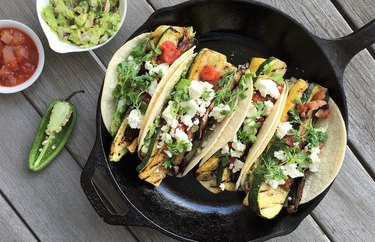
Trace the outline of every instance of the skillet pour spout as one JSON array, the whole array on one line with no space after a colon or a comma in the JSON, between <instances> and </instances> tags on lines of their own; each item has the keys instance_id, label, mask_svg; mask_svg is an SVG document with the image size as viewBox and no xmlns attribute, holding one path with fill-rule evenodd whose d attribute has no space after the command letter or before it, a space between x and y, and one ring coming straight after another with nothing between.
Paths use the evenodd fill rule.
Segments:
<instances>
[{"instance_id":1,"label":"skillet pour spout","mask_svg":"<svg viewBox=\"0 0 375 242\"><path fill-rule=\"evenodd\" d=\"M327 193L330 187L313 200L300 206L298 212L292 215L284 211L276 218L270 221L262 219L241 204L245 194L238 192L224 192L220 194L212 194L202 187L191 173L183 178L167 177L157 189L139 180L135 168L140 162L136 156L127 155L119 163L112 163L107 160L112 139L103 124L99 102L97 112L96 127L97 131L95 144L81 175L81 185L90 202L98 214L106 223L130 226L145 226L153 228L179 240L188 241L262 241L290 233L297 227L306 216L310 214ZM227 1L223 0L196 0L157 10L149 18L130 38L152 30L161 25L193 26L198 40L197 51L203 48L210 48L225 54L230 62L236 65L245 63L255 56L265 57L274 56L286 62L288 67L287 77L295 76L316 82L328 88L331 96L340 109L347 125L348 117L345 94L343 90L343 72L350 59L359 51L375 42L375 20L348 36L331 40L325 40L314 35L291 17L274 8L261 3L244 0ZM103 168L115 195L128 207L128 212L121 213L109 206L117 203L111 197L103 196L100 189L96 185L99 181L93 176L99 167Z\"/></svg>"}]
</instances>

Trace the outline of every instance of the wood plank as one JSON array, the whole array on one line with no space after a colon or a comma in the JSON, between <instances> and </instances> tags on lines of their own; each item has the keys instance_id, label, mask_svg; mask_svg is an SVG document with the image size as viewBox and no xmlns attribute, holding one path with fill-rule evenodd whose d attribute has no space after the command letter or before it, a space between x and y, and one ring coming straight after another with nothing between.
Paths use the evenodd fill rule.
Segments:
<instances>
[{"instance_id":1,"label":"wood plank","mask_svg":"<svg viewBox=\"0 0 375 242\"><path fill-rule=\"evenodd\" d=\"M27 161L30 148L40 121L40 116L29 103L22 94L1 95L0 116L0 128L1 138L0 155L2 162L2 166L0 170L0 189L39 238L43 241L74 241L79 240L98 241L108 241L117 240L136 241L127 228L106 225L95 212L89 203L80 186L79 178L82 169L65 149L50 166L38 174L33 173L27 169Z\"/></svg>"},{"instance_id":2,"label":"wood plank","mask_svg":"<svg viewBox=\"0 0 375 242\"><path fill-rule=\"evenodd\" d=\"M291 233L290 234L273 239L269 240L273 242L295 241L304 241L308 242L313 241L319 241L321 242L326 241L330 241L329 239L320 228L311 216L309 214L302 222L297 228L296 230Z\"/></svg>"},{"instance_id":3,"label":"wood plank","mask_svg":"<svg viewBox=\"0 0 375 242\"><path fill-rule=\"evenodd\" d=\"M346 153L346 158L343 166L331 189L327 195L314 211L313 215L325 229L326 233L336 241L372 241L375 237L375 225L374 221L375 207L374 201L375 197L375 183L367 173L351 151L348 149Z\"/></svg>"},{"instance_id":4,"label":"wood plank","mask_svg":"<svg viewBox=\"0 0 375 242\"><path fill-rule=\"evenodd\" d=\"M103 63L106 67L107 66L114 53L119 49L136 29L144 23L149 16L153 11L153 10L146 0L139 0L135 1L128 1L128 9L124 24L117 35L106 45L99 49L95 50L95 53Z\"/></svg>"},{"instance_id":5,"label":"wood plank","mask_svg":"<svg viewBox=\"0 0 375 242\"><path fill-rule=\"evenodd\" d=\"M355 29L357 29L363 26L375 18L375 5L373 0L332 0L333 3L338 7L340 12L354 25L351 26ZM374 43L371 47L372 50L375 51L375 45Z\"/></svg>"},{"instance_id":6,"label":"wood plank","mask_svg":"<svg viewBox=\"0 0 375 242\"><path fill-rule=\"evenodd\" d=\"M37 241L36 239L30 231L13 210L2 196L0 194L0 237L2 241Z\"/></svg>"},{"instance_id":7,"label":"wood plank","mask_svg":"<svg viewBox=\"0 0 375 242\"><path fill-rule=\"evenodd\" d=\"M353 58L347 67L344 76L344 88L347 96L349 117L349 141L353 144L355 149L361 154L364 159L364 163L368 166L372 174L375 174L375 164L372 160L372 151L375 150L375 122L372 122L375 112L375 101L373 97L375 94L375 88L372 82L375 76L375 61L367 50L363 50ZM262 0L259 1L270 5L282 11L291 16L301 23L313 33L320 37L329 39L341 37L349 34L353 31L339 12L331 2L327 0L313 1L304 1L298 4L293 0L286 0L282 1L272 0ZM173 5L177 3L184 2L184 0L151 0L150 3L157 8Z\"/></svg>"}]
</instances>

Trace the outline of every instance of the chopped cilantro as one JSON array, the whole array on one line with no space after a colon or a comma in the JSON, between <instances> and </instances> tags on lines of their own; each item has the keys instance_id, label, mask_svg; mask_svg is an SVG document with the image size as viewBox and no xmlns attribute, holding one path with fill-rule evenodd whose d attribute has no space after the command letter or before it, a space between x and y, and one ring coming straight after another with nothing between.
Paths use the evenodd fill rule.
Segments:
<instances>
[{"instance_id":1,"label":"chopped cilantro","mask_svg":"<svg viewBox=\"0 0 375 242\"><path fill-rule=\"evenodd\" d=\"M174 141L167 143L168 147L168 150L171 152L172 156L175 156L180 154L186 149L189 147L189 144L183 141L179 141L173 142Z\"/></svg>"},{"instance_id":2,"label":"chopped cilantro","mask_svg":"<svg viewBox=\"0 0 375 242\"><path fill-rule=\"evenodd\" d=\"M290 114L289 118L289 122L292 124L298 124L296 125L302 124L302 122L298 112L296 108L294 108L290 110L289 113Z\"/></svg>"},{"instance_id":3,"label":"chopped cilantro","mask_svg":"<svg viewBox=\"0 0 375 242\"><path fill-rule=\"evenodd\" d=\"M172 161L171 159L165 159L163 163L163 166L167 169L171 167Z\"/></svg>"},{"instance_id":4,"label":"chopped cilantro","mask_svg":"<svg viewBox=\"0 0 375 242\"><path fill-rule=\"evenodd\" d=\"M318 147L326 141L328 137L328 135L320 129L318 128L314 128L311 122L309 126L307 129L307 141L309 142L310 146L310 148L314 147Z\"/></svg>"},{"instance_id":5,"label":"chopped cilantro","mask_svg":"<svg viewBox=\"0 0 375 242\"><path fill-rule=\"evenodd\" d=\"M271 157L264 157L262 154L261 158L262 162L260 165L259 169L257 169L257 173L263 176L264 176L265 180L275 180L277 181L282 180L287 178L287 177L283 172L280 167L276 159L275 159Z\"/></svg>"},{"instance_id":6,"label":"chopped cilantro","mask_svg":"<svg viewBox=\"0 0 375 242\"><path fill-rule=\"evenodd\" d=\"M192 128L192 130L194 133L199 130L199 126L197 125L193 125Z\"/></svg>"}]
</instances>

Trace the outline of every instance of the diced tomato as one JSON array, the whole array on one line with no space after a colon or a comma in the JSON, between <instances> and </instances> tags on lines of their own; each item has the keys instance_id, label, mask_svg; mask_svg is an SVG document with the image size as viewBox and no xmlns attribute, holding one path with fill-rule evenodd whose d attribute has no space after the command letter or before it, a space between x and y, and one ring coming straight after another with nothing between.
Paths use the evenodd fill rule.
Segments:
<instances>
[{"instance_id":1,"label":"diced tomato","mask_svg":"<svg viewBox=\"0 0 375 242\"><path fill-rule=\"evenodd\" d=\"M4 64L0 70L0 78L2 78L6 77L9 73L9 71L5 65Z\"/></svg>"},{"instance_id":2,"label":"diced tomato","mask_svg":"<svg viewBox=\"0 0 375 242\"><path fill-rule=\"evenodd\" d=\"M213 84L217 82L220 79L221 75L218 71L216 71L214 66L210 65L208 65L203 68L200 73L200 80L209 82Z\"/></svg>"},{"instance_id":3,"label":"diced tomato","mask_svg":"<svg viewBox=\"0 0 375 242\"><path fill-rule=\"evenodd\" d=\"M253 94L252 101L255 102L261 101L265 101L265 98L258 92L260 91L254 91Z\"/></svg>"},{"instance_id":4,"label":"diced tomato","mask_svg":"<svg viewBox=\"0 0 375 242\"><path fill-rule=\"evenodd\" d=\"M7 45L11 43L13 39L13 36L8 32L10 31L3 31L1 37L1 41L3 41L6 45L7 43Z\"/></svg>"},{"instance_id":5,"label":"diced tomato","mask_svg":"<svg viewBox=\"0 0 375 242\"><path fill-rule=\"evenodd\" d=\"M279 88L279 93L281 94L283 92L284 86L279 85L278 83L277 86L278 90Z\"/></svg>"},{"instance_id":6,"label":"diced tomato","mask_svg":"<svg viewBox=\"0 0 375 242\"><path fill-rule=\"evenodd\" d=\"M20 32L18 31L14 31L13 35L13 39L11 43L14 46L18 46L24 44L25 40L25 39L24 35Z\"/></svg>"},{"instance_id":7,"label":"diced tomato","mask_svg":"<svg viewBox=\"0 0 375 242\"><path fill-rule=\"evenodd\" d=\"M291 147L294 147L294 139L293 135L285 135L283 139L285 140L287 145Z\"/></svg>"},{"instance_id":8,"label":"diced tomato","mask_svg":"<svg viewBox=\"0 0 375 242\"><path fill-rule=\"evenodd\" d=\"M318 119L325 119L329 116L330 112L330 110L328 109L320 109L320 111L319 109L315 115Z\"/></svg>"},{"instance_id":9,"label":"diced tomato","mask_svg":"<svg viewBox=\"0 0 375 242\"><path fill-rule=\"evenodd\" d=\"M12 62L16 61L16 59L13 52L13 47L9 46L5 46L3 49L3 55L4 63L7 64L11 63Z\"/></svg>"},{"instance_id":10,"label":"diced tomato","mask_svg":"<svg viewBox=\"0 0 375 242\"><path fill-rule=\"evenodd\" d=\"M21 67L22 72L23 70L23 74L32 74L35 70L35 66L27 62L25 62Z\"/></svg>"},{"instance_id":11,"label":"diced tomato","mask_svg":"<svg viewBox=\"0 0 375 242\"><path fill-rule=\"evenodd\" d=\"M18 46L14 48L14 53L16 58L19 63L22 62L23 62L29 58L29 54L27 49L25 48L27 47L22 46Z\"/></svg>"},{"instance_id":12,"label":"diced tomato","mask_svg":"<svg viewBox=\"0 0 375 242\"><path fill-rule=\"evenodd\" d=\"M182 124L178 124L177 129L182 130L180 131L186 132L186 131L188 127L186 125Z\"/></svg>"},{"instance_id":13,"label":"diced tomato","mask_svg":"<svg viewBox=\"0 0 375 242\"><path fill-rule=\"evenodd\" d=\"M32 76L35 71L38 64L38 56L39 56L37 48L33 41L28 35L17 29L9 28L2 28L0 31L0 86L14 86L20 84L24 82Z\"/></svg>"},{"instance_id":14,"label":"diced tomato","mask_svg":"<svg viewBox=\"0 0 375 242\"><path fill-rule=\"evenodd\" d=\"M160 57L162 60L170 65L173 64L173 63L181 54L180 50L178 50L176 45L173 42L169 41L165 41L159 48L162 52L160 56Z\"/></svg>"}]
</instances>

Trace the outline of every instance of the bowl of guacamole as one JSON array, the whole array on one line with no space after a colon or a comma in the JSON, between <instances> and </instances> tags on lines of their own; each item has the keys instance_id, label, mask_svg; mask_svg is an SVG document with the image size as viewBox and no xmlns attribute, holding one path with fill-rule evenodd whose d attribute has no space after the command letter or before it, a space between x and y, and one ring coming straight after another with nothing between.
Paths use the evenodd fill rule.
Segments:
<instances>
[{"instance_id":1,"label":"bowl of guacamole","mask_svg":"<svg viewBox=\"0 0 375 242\"><path fill-rule=\"evenodd\" d=\"M58 53L79 52L86 51L98 48L104 45L114 37L124 22L127 6L127 0L37 0L37 7L38 17L44 32L48 40L51 49Z\"/></svg>"}]
</instances>

